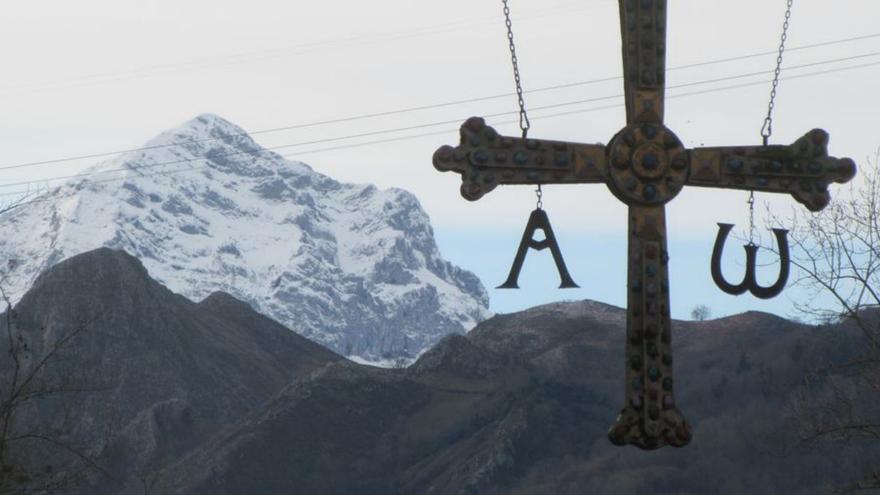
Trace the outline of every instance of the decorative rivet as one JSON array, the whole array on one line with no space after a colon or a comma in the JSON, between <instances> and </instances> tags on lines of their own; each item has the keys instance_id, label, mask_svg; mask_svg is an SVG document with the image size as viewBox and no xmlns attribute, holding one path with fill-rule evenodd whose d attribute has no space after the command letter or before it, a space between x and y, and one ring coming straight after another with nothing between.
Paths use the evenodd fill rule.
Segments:
<instances>
[{"instance_id":1,"label":"decorative rivet","mask_svg":"<svg viewBox=\"0 0 880 495\"><path fill-rule=\"evenodd\" d=\"M487 164L490 159L490 156L488 152L484 150L477 150L471 154L471 160L472 164L477 165L483 165Z\"/></svg>"},{"instance_id":2,"label":"decorative rivet","mask_svg":"<svg viewBox=\"0 0 880 495\"><path fill-rule=\"evenodd\" d=\"M645 272L647 276L652 277L656 276L658 270L656 265L654 264L648 264L645 269Z\"/></svg>"},{"instance_id":3,"label":"decorative rivet","mask_svg":"<svg viewBox=\"0 0 880 495\"><path fill-rule=\"evenodd\" d=\"M479 132L485 125L485 121L481 118L474 117L467 120L465 124L469 129L475 132Z\"/></svg>"},{"instance_id":4,"label":"decorative rivet","mask_svg":"<svg viewBox=\"0 0 880 495\"><path fill-rule=\"evenodd\" d=\"M638 182L635 178L629 177L631 178L626 179L624 186L627 190L632 191L634 191L637 187L639 183Z\"/></svg>"},{"instance_id":5,"label":"decorative rivet","mask_svg":"<svg viewBox=\"0 0 880 495\"><path fill-rule=\"evenodd\" d=\"M635 409L640 411L643 406L643 400L641 394L636 394L631 397L630 402L631 406Z\"/></svg>"},{"instance_id":6,"label":"decorative rivet","mask_svg":"<svg viewBox=\"0 0 880 495\"><path fill-rule=\"evenodd\" d=\"M641 356L635 355L630 359L630 364L632 369L637 370L641 369L643 363L642 360Z\"/></svg>"},{"instance_id":7,"label":"decorative rivet","mask_svg":"<svg viewBox=\"0 0 880 495\"><path fill-rule=\"evenodd\" d=\"M653 297L657 295L658 289L657 291L657 286L655 283L651 282L646 285L646 293L648 296Z\"/></svg>"},{"instance_id":8,"label":"decorative rivet","mask_svg":"<svg viewBox=\"0 0 880 495\"><path fill-rule=\"evenodd\" d=\"M758 185L763 187L768 185L769 184L769 180L765 177L759 177L755 180Z\"/></svg>"},{"instance_id":9,"label":"decorative rivet","mask_svg":"<svg viewBox=\"0 0 880 495\"><path fill-rule=\"evenodd\" d=\"M630 285L633 292L637 292L641 290L641 283L640 279L637 278L632 280Z\"/></svg>"},{"instance_id":10,"label":"decorative rivet","mask_svg":"<svg viewBox=\"0 0 880 495\"><path fill-rule=\"evenodd\" d=\"M514 155L514 162L518 165L526 165L528 162L529 156L527 153L523 152L516 152Z\"/></svg>"},{"instance_id":11,"label":"decorative rivet","mask_svg":"<svg viewBox=\"0 0 880 495\"><path fill-rule=\"evenodd\" d=\"M736 158L729 158L727 161L727 168L733 172L738 172L742 170L744 166L743 160Z\"/></svg>"},{"instance_id":12,"label":"decorative rivet","mask_svg":"<svg viewBox=\"0 0 880 495\"><path fill-rule=\"evenodd\" d=\"M656 358L658 354L658 350L657 345L653 342L649 342L647 345L646 353L652 358Z\"/></svg>"},{"instance_id":13,"label":"decorative rivet","mask_svg":"<svg viewBox=\"0 0 880 495\"><path fill-rule=\"evenodd\" d=\"M450 146L443 146L436 151L436 156L439 161L444 162L448 162L452 158L453 154L453 148Z\"/></svg>"},{"instance_id":14,"label":"decorative rivet","mask_svg":"<svg viewBox=\"0 0 880 495\"><path fill-rule=\"evenodd\" d=\"M557 167L566 167L570 164L569 155L560 153L555 156L555 158L554 162Z\"/></svg>"},{"instance_id":15,"label":"decorative rivet","mask_svg":"<svg viewBox=\"0 0 880 495\"><path fill-rule=\"evenodd\" d=\"M779 161L775 161L771 162L770 167L772 171L777 173L783 171L784 167L783 163Z\"/></svg>"},{"instance_id":16,"label":"decorative rivet","mask_svg":"<svg viewBox=\"0 0 880 495\"><path fill-rule=\"evenodd\" d=\"M662 386L664 390L668 391L672 390L673 386L673 379L670 377L665 377L662 382Z\"/></svg>"},{"instance_id":17,"label":"decorative rivet","mask_svg":"<svg viewBox=\"0 0 880 495\"><path fill-rule=\"evenodd\" d=\"M655 199L657 195L657 191L656 187L652 184L647 184L644 188L643 192L643 196L645 199L650 201Z\"/></svg>"},{"instance_id":18,"label":"decorative rivet","mask_svg":"<svg viewBox=\"0 0 880 495\"><path fill-rule=\"evenodd\" d=\"M670 395L665 395L662 402L664 410L665 409L670 409L674 407L674 400L672 396Z\"/></svg>"}]
</instances>

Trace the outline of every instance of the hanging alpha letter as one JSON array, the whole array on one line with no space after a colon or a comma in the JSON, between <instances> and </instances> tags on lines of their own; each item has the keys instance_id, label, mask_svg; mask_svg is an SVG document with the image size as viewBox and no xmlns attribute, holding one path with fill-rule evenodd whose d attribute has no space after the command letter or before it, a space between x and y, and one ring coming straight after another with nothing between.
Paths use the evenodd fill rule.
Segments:
<instances>
[{"instance_id":1,"label":"hanging alpha letter","mask_svg":"<svg viewBox=\"0 0 880 495\"><path fill-rule=\"evenodd\" d=\"M780 258L780 269L779 276L775 284L769 287L761 287L756 280L756 267L758 246L750 243L744 246L746 253L746 272L743 282L738 285L732 285L725 280L721 270L721 260L725 241L733 226L732 224L719 223L719 230L713 250L711 265L711 271L713 279L718 287L726 293L733 295L740 295L748 291L756 297L763 299L770 299L780 294L786 285L789 274L790 259L787 238L787 230L781 229L772 229L776 237Z\"/></svg>"},{"instance_id":2,"label":"hanging alpha letter","mask_svg":"<svg viewBox=\"0 0 880 495\"><path fill-rule=\"evenodd\" d=\"M529 247L539 251L549 247L560 276L560 288L576 288L580 287L570 277L547 215L542 209L536 209L531 213L507 280L497 288L502 289L519 289L517 281ZM545 238L539 241L534 240L535 231L543 230Z\"/></svg>"}]
</instances>

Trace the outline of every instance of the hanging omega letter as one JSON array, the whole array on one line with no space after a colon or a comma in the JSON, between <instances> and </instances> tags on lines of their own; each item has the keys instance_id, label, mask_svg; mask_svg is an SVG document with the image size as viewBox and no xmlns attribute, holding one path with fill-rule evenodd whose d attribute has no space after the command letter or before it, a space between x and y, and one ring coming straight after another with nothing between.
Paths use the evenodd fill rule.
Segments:
<instances>
[{"instance_id":1,"label":"hanging omega letter","mask_svg":"<svg viewBox=\"0 0 880 495\"><path fill-rule=\"evenodd\" d=\"M721 260L725 242L733 226L732 224L718 223L719 229L713 250L711 265L711 271L713 279L718 287L724 292L733 295L741 295L748 291L756 297L763 299L770 299L780 294L786 285L789 274L790 264L789 248L787 240L787 229L772 229L776 237L780 258L780 267L779 276L775 284L769 287L761 287L756 280L756 267L758 246L750 243L744 246L746 253L746 270L744 280L738 285L732 285L725 280L721 268Z\"/></svg>"},{"instance_id":2,"label":"hanging omega letter","mask_svg":"<svg viewBox=\"0 0 880 495\"><path fill-rule=\"evenodd\" d=\"M512 289L518 289L518 278L529 247L539 251L546 248L550 249L560 276L560 288L576 288L580 287L571 279L547 215L542 209L536 209L531 213L507 280L497 288ZM544 231L545 239L537 242L534 238L535 232L540 229Z\"/></svg>"}]
</instances>

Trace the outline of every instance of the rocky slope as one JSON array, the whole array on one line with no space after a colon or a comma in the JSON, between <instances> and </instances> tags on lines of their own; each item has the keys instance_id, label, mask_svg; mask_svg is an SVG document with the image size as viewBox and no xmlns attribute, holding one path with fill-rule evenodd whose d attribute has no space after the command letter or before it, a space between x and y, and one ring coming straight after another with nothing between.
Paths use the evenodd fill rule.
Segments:
<instances>
[{"instance_id":1,"label":"rocky slope","mask_svg":"<svg viewBox=\"0 0 880 495\"><path fill-rule=\"evenodd\" d=\"M75 179L27 205L0 216L0 259L11 268L4 284L15 301L22 296L41 272L63 259L102 246L123 249L140 259L154 277L172 290L197 301L216 291L227 292L299 333L338 352L370 361L415 356L448 333L463 333L488 316L488 295L477 277L441 259L429 220L414 196L400 189L379 190L372 185L343 184L261 147L240 128L214 115L202 115L149 141L142 150L130 152L90 170L93 175Z\"/></svg>"}]
</instances>

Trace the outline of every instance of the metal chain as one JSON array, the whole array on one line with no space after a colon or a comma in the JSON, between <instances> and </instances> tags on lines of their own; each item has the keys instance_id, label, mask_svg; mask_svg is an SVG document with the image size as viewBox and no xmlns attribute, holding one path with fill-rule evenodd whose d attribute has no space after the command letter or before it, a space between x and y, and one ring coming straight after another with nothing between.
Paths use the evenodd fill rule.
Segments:
<instances>
[{"instance_id":1,"label":"metal chain","mask_svg":"<svg viewBox=\"0 0 880 495\"><path fill-rule=\"evenodd\" d=\"M535 191L537 199L536 206L536 208L540 210L543 206L542 197L543 196L541 184L537 184L537 188Z\"/></svg>"},{"instance_id":2,"label":"metal chain","mask_svg":"<svg viewBox=\"0 0 880 495\"><path fill-rule=\"evenodd\" d=\"M523 139L527 138L527 134L530 127L530 123L525 106L520 74L518 64L518 58L516 54L516 49L515 45L509 6L508 5L508 0L502 0L504 7L505 22L507 29L507 35L512 64L518 102L520 110L519 115L519 122L522 133Z\"/></svg>"},{"instance_id":3,"label":"metal chain","mask_svg":"<svg viewBox=\"0 0 880 495\"><path fill-rule=\"evenodd\" d=\"M794 0L787 0L782 30L774 74L774 78L772 82L767 113L761 129L761 134L764 146L768 146L770 137L772 136L773 114L779 84L779 80L782 69L783 58L790 25L791 13ZM755 245L755 193L753 189L749 194L747 202L749 206L749 245Z\"/></svg>"},{"instance_id":4,"label":"metal chain","mask_svg":"<svg viewBox=\"0 0 880 495\"><path fill-rule=\"evenodd\" d=\"M755 196L754 191L750 191L750 195L747 202L749 206L749 245L755 245L754 241L756 228L755 227Z\"/></svg>"},{"instance_id":5,"label":"metal chain","mask_svg":"<svg viewBox=\"0 0 880 495\"><path fill-rule=\"evenodd\" d=\"M773 115L782 66L784 52L789 30L792 6L794 0L787 0L787 8L785 13L783 26L774 75L771 88L770 97L768 105L768 111L761 130L764 146L767 146L772 133Z\"/></svg>"}]
</instances>

